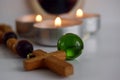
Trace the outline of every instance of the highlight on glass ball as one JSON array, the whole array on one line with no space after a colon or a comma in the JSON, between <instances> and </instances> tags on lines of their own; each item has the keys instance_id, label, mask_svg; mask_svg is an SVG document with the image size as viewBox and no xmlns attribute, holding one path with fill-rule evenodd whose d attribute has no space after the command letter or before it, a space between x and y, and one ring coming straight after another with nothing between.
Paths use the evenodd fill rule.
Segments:
<instances>
[{"instance_id":1,"label":"highlight on glass ball","mask_svg":"<svg viewBox=\"0 0 120 80\"><path fill-rule=\"evenodd\" d=\"M66 60L72 60L76 58L81 55L82 51L84 47L84 46L83 42L81 38L75 34L71 33L68 33L66 34L61 37L60 38L58 41L57 46L58 50L64 50L66 53Z\"/></svg>"}]
</instances>

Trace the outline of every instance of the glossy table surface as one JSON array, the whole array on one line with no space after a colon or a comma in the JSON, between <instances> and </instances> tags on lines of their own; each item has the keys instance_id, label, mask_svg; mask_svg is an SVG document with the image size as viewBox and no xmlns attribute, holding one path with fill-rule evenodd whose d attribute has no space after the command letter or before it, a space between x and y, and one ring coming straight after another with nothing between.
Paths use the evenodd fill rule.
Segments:
<instances>
[{"instance_id":1,"label":"glossy table surface","mask_svg":"<svg viewBox=\"0 0 120 80\"><path fill-rule=\"evenodd\" d=\"M120 26L117 24L113 24L111 25L102 25L100 31L95 35L91 37L87 40L83 43L85 43L85 47L83 52L82 55L75 60L73 61L69 61L74 67L74 74L68 77L61 77L52 72L48 70L42 70L42 69L31 71L24 71L22 61L24 60L16 56L7 49L4 45L0 45L0 80L120 80L120 41ZM49 52L57 50L57 48L55 47L44 47L42 46L34 45L35 49L42 49L48 52Z\"/></svg>"}]
</instances>

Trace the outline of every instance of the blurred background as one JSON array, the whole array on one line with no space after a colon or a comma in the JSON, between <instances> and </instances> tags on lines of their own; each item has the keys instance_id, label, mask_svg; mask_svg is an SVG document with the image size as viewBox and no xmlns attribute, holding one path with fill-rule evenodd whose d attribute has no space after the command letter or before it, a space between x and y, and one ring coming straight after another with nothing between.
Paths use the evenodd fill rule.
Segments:
<instances>
[{"instance_id":1,"label":"blurred background","mask_svg":"<svg viewBox=\"0 0 120 80\"><path fill-rule=\"evenodd\" d=\"M106 26L108 25L109 27L109 24L119 24L120 22L120 8L119 10L120 5L118 4L120 4L120 0L85 0L84 9L85 12L92 13L99 13L101 16L102 25L106 25ZM17 17L25 15L29 13L33 13L32 9L30 7L28 1L30 0L0 0L0 23L6 23L12 25L14 28L15 26L15 20Z\"/></svg>"},{"instance_id":2,"label":"blurred background","mask_svg":"<svg viewBox=\"0 0 120 80\"><path fill-rule=\"evenodd\" d=\"M85 0L84 8L84 12L91 13L97 13L101 15L101 27L100 31L97 35L97 36L92 37L88 40L85 43L85 47L82 55L76 60L72 62L70 62L74 65L75 69L75 74L72 76L71 77L62 79L62 80L80 80L78 79L85 80L120 80L120 36L119 37L120 31L120 0ZM6 61L6 65L4 66L4 59L8 59L9 55L7 58L5 53L7 53L9 54L7 50L3 47L1 47L0 50L0 59L3 58L3 60L0 60L1 61L0 64L2 67L1 69L0 67L0 80L8 80L9 76L11 79L11 80L15 80L19 77L18 76L22 79L20 80L26 80L25 76L26 77L27 75L27 79L34 80L40 80L40 78L43 80L52 80L59 80L62 78L58 77L52 76L51 75L46 77L46 73L38 71L40 73L35 74L31 72L32 73L22 74L24 73L20 70L17 71L16 67L17 67L22 66L17 62L15 62L18 60L15 59L9 63L9 61ZM34 13L31 8L28 2L30 1L28 0L0 0L0 23L6 23L10 25L15 29L15 19L19 17L27 14ZM40 47L36 47L39 48L49 52L53 50L56 50L56 48L39 46ZM11 66L6 66L12 63L14 65ZM16 64L18 64L20 65L16 66ZM13 66L15 67L15 71L13 67ZM40 74L44 74L42 75L40 77ZM77 61L78 61L78 63L74 62ZM12 58L9 59L13 59L13 56ZM5 71L6 69L6 73Z\"/></svg>"}]
</instances>

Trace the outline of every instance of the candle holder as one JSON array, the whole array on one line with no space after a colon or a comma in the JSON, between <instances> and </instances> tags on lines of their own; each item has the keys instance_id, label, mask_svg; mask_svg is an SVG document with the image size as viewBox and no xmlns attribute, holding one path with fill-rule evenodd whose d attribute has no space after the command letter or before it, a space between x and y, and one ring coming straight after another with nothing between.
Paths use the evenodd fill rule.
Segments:
<instances>
[{"instance_id":1,"label":"candle holder","mask_svg":"<svg viewBox=\"0 0 120 80\"><path fill-rule=\"evenodd\" d=\"M59 16L62 18L73 19L77 19L79 21L80 20L81 21L82 20L84 28L83 30L84 34L89 35L93 35L99 31L100 27L101 19L100 20L100 15L95 13L82 13L82 17L80 12L80 17L77 17L75 14L75 12L73 15L63 14Z\"/></svg>"},{"instance_id":2,"label":"candle holder","mask_svg":"<svg viewBox=\"0 0 120 80\"><path fill-rule=\"evenodd\" d=\"M26 15L18 18L17 20L16 18L16 30L20 37L28 38L32 38L34 35L34 30L33 25L35 22L35 15L31 14L30 15Z\"/></svg>"},{"instance_id":3,"label":"candle holder","mask_svg":"<svg viewBox=\"0 0 120 80\"><path fill-rule=\"evenodd\" d=\"M35 34L34 35L35 31L33 26L35 22L36 24L35 17L36 19L36 14L27 14L29 15L25 15L20 17L16 19L16 30L19 36L25 38L32 39L33 38ZM44 18L42 19L47 19L51 18L52 19L56 17L53 15L49 16L45 15L41 16Z\"/></svg>"},{"instance_id":4,"label":"candle holder","mask_svg":"<svg viewBox=\"0 0 120 80\"><path fill-rule=\"evenodd\" d=\"M92 35L98 32L100 28L100 21L101 23L100 19L100 15L98 14L85 14L85 16L83 20L83 23L84 29L83 29L85 33L87 33L91 35Z\"/></svg>"},{"instance_id":5,"label":"candle holder","mask_svg":"<svg viewBox=\"0 0 120 80\"><path fill-rule=\"evenodd\" d=\"M54 24L54 20L52 19L53 17L49 19L46 19L39 23L38 24L35 20L35 15L28 15L21 17L16 20L16 27L17 33L18 33L20 37L29 39L38 44L48 46L56 46L57 44L58 39L63 35L66 33L74 33L81 37L85 36L84 35L83 32L82 21L79 21L75 19L71 20L73 19L62 19L62 23L63 25L59 27L56 27Z\"/></svg>"},{"instance_id":6,"label":"candle holder","mask_svg":"<svg viewBox=\"0 0 120 80\"><path fill-rule=\"evenodd\" d=\"M56 27L52 25L53 23L53 21L51 20L45 20L41 23L38 23L34 24L35 30L35 32L34 41L38 44L46 46L56 46L57 44L58 39L63 35L67 33L72 33L76 34L82 38L84 36L83 31L83 29L82 22L73 20L63 20L63 23L64 25L60 27ZM49 27L47 24L51 23ZM69 26L68 24L69 22Z\"/></svg>"},{"instance_id":7,"label":"candle holder","mask_svg":"<svg viewBox=\"0 0 120 80\"><path fill-rule=\"evenodd\" d=\"M43 16L43 21L39 23L38 24L35 20L36 15L35 14L29 15L24 16L17 19L16 21L16 25L17 33L18 33L20 37L27 38L37 43L37 44L49 46L55 46L57 45L57 41L60 37L66 33L72 33L76 34L84 40L88 39L90 35L95 33L99 30L100 26L100 15L98 14L89 14L83 13L85 14L81 17L76 17L75 12L76 12L78 8L80 8L82 9L84 1L85 0L33 0L29 0L33 9L35 10L35 13L40 14ZM58 15L63 18L64 18L63 23L65 25L59 26L61 27L56 27L53 22L56 16L58 16ZM51 7L51 4L58 4L60 5L52 5ZM66 7L67 5L67 10L66 10L65 6ZM68 3L70 4L65 4L63 3ZM51 1L52 1L54 2L52 3ZM48 25L49 24L51 25Z\"/></svg>"}]
</instances>

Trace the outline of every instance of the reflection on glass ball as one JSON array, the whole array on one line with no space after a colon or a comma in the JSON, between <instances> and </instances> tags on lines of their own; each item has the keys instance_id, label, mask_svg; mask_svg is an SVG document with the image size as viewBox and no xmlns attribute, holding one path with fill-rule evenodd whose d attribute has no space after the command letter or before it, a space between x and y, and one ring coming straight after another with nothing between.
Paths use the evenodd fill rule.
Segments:
<instances>
[{"instance_id":1,"label":"reflection on glass ball","mask_svg":"<svg viewBox=\"0 0 120 80\"><path fill-rule=\"evenodd\" d=\"M82 39L78 36L72 33L68 33L64 35L59 39L57 44L58 50L64 50L66 53L66 59L68 60L72 60L76 58L81 54L84 47L84 45Z\"/></svg>"}]
</instances>

